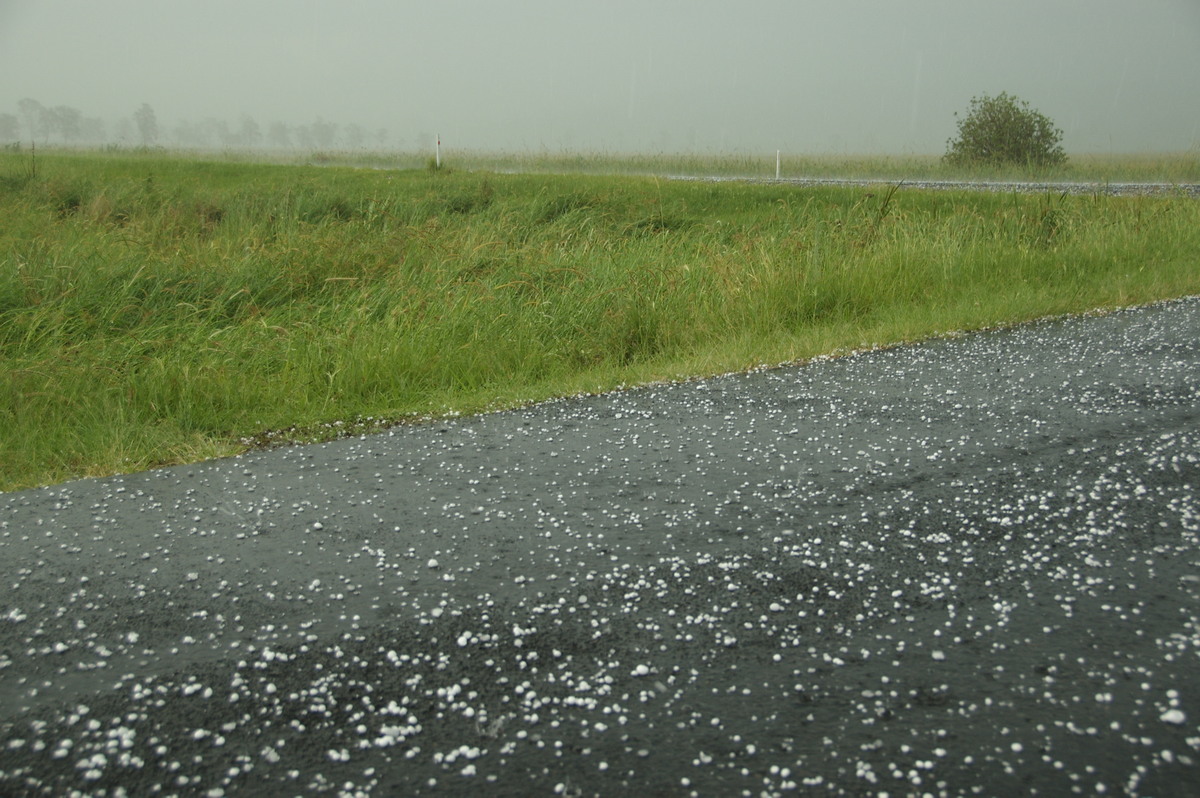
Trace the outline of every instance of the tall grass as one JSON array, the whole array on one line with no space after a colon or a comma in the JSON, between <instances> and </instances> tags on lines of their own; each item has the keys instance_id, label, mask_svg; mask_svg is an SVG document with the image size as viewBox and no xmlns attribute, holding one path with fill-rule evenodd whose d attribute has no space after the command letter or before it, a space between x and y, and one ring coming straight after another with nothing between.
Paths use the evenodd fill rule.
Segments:
<instances>
[{"instance_id":1,"label":"tall grass","mask_svg":"<svg viewBox=\"0 0 1200 798\"><path fill-rule=\"evenodd\" d=\"M17 155L3 155L0 166L0 486L6 489L229 454L255 442L317 438L408 418L513 405L546 397L789 361L826 352L1198 292L1199 213L1196 201L1185 198L987 194L672 182L652 178L383 171L169 159L40 155L34 176Z\"/></svg>"}]
</instances>

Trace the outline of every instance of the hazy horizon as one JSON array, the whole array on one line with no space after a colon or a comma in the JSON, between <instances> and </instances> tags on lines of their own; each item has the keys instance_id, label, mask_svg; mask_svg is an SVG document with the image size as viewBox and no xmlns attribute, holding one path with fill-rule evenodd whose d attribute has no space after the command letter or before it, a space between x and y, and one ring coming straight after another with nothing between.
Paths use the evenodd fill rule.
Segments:
<instances>
[{"instance_id":1,"label":"hazy horizon","mask_svg":"<svg viewBox=\"0 0 1200 798\"><path fill-rule=\"evenodd\" d=\"M1200 148L1200 3L1195 0L1012 0L1004 4L946 0L750 0L738 3L703 0L608 0L601 2L446 0L426 3L342 0L174 1L0 0L0 114L20 115L17 103L28 97L47 107L68 106L105 123L108 138L145 103L154 109L164 144L211 119L236 127L249 117L264 138L272 126L309 126L321 120L365 138L364 145L420 150L438 134L448 149L656 152L761 152L875 154L941 154L972 97L1007 91L1028 102L1062 129L1067 153L1181 152Z\"/></svg>"}]
</instances>

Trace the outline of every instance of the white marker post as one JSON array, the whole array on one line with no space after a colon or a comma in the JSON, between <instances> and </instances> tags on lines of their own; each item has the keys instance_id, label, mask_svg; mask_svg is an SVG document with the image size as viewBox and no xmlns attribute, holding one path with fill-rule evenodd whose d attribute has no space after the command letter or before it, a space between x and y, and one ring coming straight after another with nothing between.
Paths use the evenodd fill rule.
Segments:
<instances>
[{"instance_id":1,"label":"white marker post","mask_svg":"<svg viewBox=\"0 0 1200 798\"><path fill-rule=\"evenodd\" d=\"M780 179L781 169L781 165L780 150L777 150L776 166L776 170L775 179L778 180Z\"/></svg>"}]
</instances>

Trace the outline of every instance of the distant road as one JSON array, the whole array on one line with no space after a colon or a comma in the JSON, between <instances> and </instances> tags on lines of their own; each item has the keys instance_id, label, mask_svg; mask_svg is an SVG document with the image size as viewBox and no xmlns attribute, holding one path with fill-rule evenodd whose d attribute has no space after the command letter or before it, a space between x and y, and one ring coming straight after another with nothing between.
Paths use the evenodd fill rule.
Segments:
<instances>
[{"instance_id":1,"label":"distant road","mask_svg":"<svg viewBox=\"0 0 1200 798\"><path fill-rule=\"evenodd\" d=\"M865 187L884 185L901 185L910 188L941 190L1035 193L1130 195L1163 195L1182 194L1193 197L1200 197L1200 184L1191 183L1137 182L1090 182L1072 181L1050 182L998 181L902 180L889 178L871 179L812 178L744 178L679 176L671 179L707 182L737 181L762 184L780 184L800 186Z\"/></svg>"}]
</instances>

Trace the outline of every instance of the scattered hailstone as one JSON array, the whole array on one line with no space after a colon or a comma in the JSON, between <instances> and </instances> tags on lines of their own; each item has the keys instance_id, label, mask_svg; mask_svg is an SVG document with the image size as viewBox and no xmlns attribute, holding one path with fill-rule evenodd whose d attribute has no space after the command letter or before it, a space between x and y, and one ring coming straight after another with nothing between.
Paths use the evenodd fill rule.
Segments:
<instances>
[{"instance_id":1,"label":"scattered hailstone","mask_svg":"<svg viewBox=\"0 0 1200 798\"><path fill-rule=\"evenodd\" d=\"M439 561L435 558L430 558L427 563L427 567L431 569L437 569L439 566Z\"/></svg>"},{"instance_id":2,"label":"scattered hailstone","mask_svg":"<svg viewBox=\"0 0 1200 798\"><path fill-rule=\"evenodd\" d=\"M1163 713L1160 717L1161 721L1177 725L1183 724L1186 720L1186 716L1184 712L1176 708L1172 708Z\"/></svg>"},{"instance_id":3,"label":"scattered hailstone","mask_svg":"<svg viewBox=\"0 0 1200 798\"><path fill-rule=\"evenodd\" d=\"M936 661L943 661L945 658L945 654L940 650L934 650L931 654L932 659Z\"/></svg>"}]
</instances>

